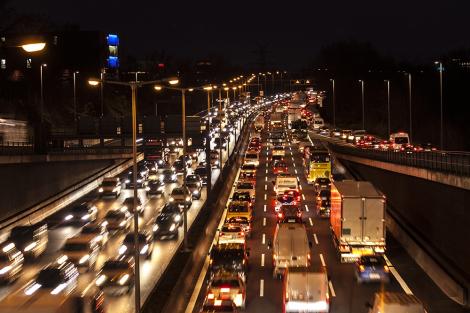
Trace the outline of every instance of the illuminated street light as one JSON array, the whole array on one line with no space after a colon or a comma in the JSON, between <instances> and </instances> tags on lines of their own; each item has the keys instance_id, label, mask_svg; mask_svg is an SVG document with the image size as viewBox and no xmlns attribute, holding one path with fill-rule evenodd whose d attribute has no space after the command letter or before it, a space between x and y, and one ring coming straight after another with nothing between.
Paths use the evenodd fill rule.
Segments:
<instances>
[{"instance_id":1,"label":"illuminated street light","mask_svg":"<svg viewBox=\"0 0 470 313\"><path fill-rule=\"evenodd\" d=\"M163 87L159 85L155 85L154 88L156 91L160 91L164 88Z\"/></svg>"},{"instance_id":2,"label":"illuminated street light","mask_svg":"<svg viewBox=\"0 0 470 313\"><path fill-rule=\"evenodd\" d=\"M20 47L25 51L29 53L41 51L45 48L46 44L45 42L38 42L40 43L35 43L25 44Z\"/></svg>"},{"instance_id":3,"label":"illuminated street light","mask_svg":"<svg viewBox=\"0 0 470 313\"><path fill-rule=\"evenodd\" d=\"M178 79L172 79L167 82L171 85L176 85L180 82L179 81Z\"/></svg>"},{"instance_id":4,"label":"illuminated street light","mask_svg":"<svg viewBox=\"0 0 470 313\"><path fill-rule=\"evenodd\" d=\"M89 79L88 82L88 84L92 86L96 86L100 84L100 81L96 79Z\"/></svg>"}]
</instances>

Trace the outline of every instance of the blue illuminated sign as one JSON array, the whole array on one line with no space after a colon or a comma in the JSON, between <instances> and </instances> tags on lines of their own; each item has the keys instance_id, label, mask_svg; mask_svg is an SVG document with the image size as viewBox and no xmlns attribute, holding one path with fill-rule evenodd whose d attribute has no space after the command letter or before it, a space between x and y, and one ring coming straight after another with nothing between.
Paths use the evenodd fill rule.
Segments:
<instances>
[{"instance_id":1,"label":"blue illuminated sign","mask_svg":"<svg viewBox=\"0 0 470 313\"><path fill-rule=\"evenodd\" d=\"M107 44L110 46L118 46L119 44L119 37L117 35L113 34L109 34L107 37Z\"/></svg>"},{"instance_id":2,"label":"blue illuminated sign","mask_svg":"<svg viewBox=\"0 0 470 313\"><path fill-rule=\"evenodd\" d=\"M109 56L107 60L108 69L109 68L118 68L119 66L119 58L114 56Z\"/></svg>"}]
</instances>

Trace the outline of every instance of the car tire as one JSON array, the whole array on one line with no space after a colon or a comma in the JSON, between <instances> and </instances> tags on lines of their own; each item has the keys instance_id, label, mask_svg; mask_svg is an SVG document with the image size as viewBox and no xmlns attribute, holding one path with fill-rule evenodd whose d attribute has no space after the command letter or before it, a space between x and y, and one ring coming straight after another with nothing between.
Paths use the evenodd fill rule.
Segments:
<instances>
[{"instance_id":1,"label":"car tire","mask_svg":"<svg viewBox=\"0 0 470 313\"><path fill-rule=\"evenodd\" d=\"M147 254L145 258L146 259L148 260L151 259L153 251L153 250Z\"/></svg>"}]
</instances>

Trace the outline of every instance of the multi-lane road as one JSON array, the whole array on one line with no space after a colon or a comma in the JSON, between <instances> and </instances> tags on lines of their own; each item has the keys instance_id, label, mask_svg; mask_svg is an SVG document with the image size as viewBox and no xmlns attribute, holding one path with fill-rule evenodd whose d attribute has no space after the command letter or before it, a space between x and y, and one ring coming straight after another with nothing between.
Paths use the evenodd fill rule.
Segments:
<instances>
[{"instance_id":1,"label":"multi-lane road","mask_svg":"<svg viewBox=\"0 0 470 313\"><path fill-rule=\"evenodd\" d=\"M389 283L369 283L357 284L354 275L354 264L347 264L341 263L333 243L330 227L329 219L322 219L316 215L316 201L313 186L307 183L301 155L297 145L289 138L285 150L285 160L288 164L290 174L297 176L302 194L303 220L307 229L308 237L312 244L311 253L311 267L315 270L326 269L329 278L330 312L341 313L367 312L366 303L372 302L374 293L386 291L413 293L423 302L428 313L434 313L465 312L465 310L446 297L393 238L388 233L386 259L392 275ZM274 193L272 181L275 177L270 164L271 148L266 145L266 133L262 134L263 144L257 176L256 187L256 197L251 239L247 239L247 245L250 250L247 284L246 312L282 312L282 281L273 277L272 252L268 247L268 243L272 241L277 221L274 211ZM203 268L201 279L202 284L197 284L192 296L197 300L190 302L186 312L200 312L206 293L209 276ZM334 171L341 170L347 179L354 179L336 160Z\"/></svg>"}]
</instances>

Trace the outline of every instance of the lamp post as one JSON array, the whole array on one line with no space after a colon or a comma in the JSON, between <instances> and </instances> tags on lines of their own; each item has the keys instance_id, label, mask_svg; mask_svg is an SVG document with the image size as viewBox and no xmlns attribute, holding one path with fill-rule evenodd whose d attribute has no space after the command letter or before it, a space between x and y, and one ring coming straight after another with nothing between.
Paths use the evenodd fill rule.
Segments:
<instances>
[{"instance_id":1,"label":"lamp post","mask_svg":"<svg viewBox=\"0 0 470 313\"><path fill-rule=\"evenodd\" d=\"M335 105L336 107L335 100L335 79L330 79L330 80L332 84L332 95L333 113L333 127L336 128L336 119L335 115L336 113Z\"/></svg>"},{"instance_id":2,"label":"lamp post","mask_svg":"<svg viewBox=\"0 0 470 313\"><path fill-rule=\"evenodd\" d=\"M443 65L441 61L436 61L435 64L440 66L439 67L439 71L440 97L440 149L444 151L444 143L443 124Z\"/></svg>"},{"instance_id":3,"label":"lamp post","mask_svg":"<svg viewBox=\"0 0 470 313\"><path fill-rule=\"evenodd\" d=\"M91 79L88 83L92 86L104 85L104 83L130 87L131 91L131 103L132 125L132 142L133 164L133 202L134 212L133 216L134 224L134 253L135 265L134 269L135 273L134 296L135 313L140 313L140 273L139 258L140 254L139 247L139 213L137 209L137 199L138 195L137 190L137 125L136 118L137 87L169 81L170 83L175 81L174 79L142 82L129 82L111 81L95 80Z\"/></svg>"},{"instance_id":4,"label":"lamp post","mask_svg":"<svg viewBox=\"0 0 470 313\"><path fill-rule=\"evenodd\" d=\"M359 80L359 81L361 84L361 94L362 112L362 129L365 129L365 109L364 92L364 80Z\"/></svg>"},{"instance_id":5,"label":"lamp post","mask_svg":"<svg viewBox=\"0 0 470 313\"><path fill-rule=\"evenodd\" d=\"M77 121L77 103L76 86L76 75L80 72L78 71L74 71L73 74L73 95L74 113L74 120Z\"/></svg>"},{"instance_id":6,"label":"lamp post","mask_svg":"<svg viewBox=\"0 0 470 313\"><path fill-rule=\"evenodd\" d=\"M211 101L210 96L212 88L212 86L208 86L203 88L203 89L207 91L207 112L206 133L207 133L206 140L206 152L205 150L206 157L206 161L207 183L207 197L206 202L209 197L210 192L212 188L212 167L210 157L210 150L211 152L210 145L211 141L210 130L210 117ZM219 159L219 166L221 161Z\"/></svg>"},{"instance_id":7,"label":"lamp post","mask_svg":"<svg viewBox=\"0 0 470 313\"><path fill-rule=\"evenodd\" d=\"M391 131L391 127L390 110L390 80L384 80L385 84L386 82L387 98L387 116L388 124L387 122L388 128L387 127L388 132L388 136L390 136Z\"/></svg>"},{"instance_id":8,"label":"lamp post","mask_svg":"<svg viewBox=\"0 0 470 313\"><path fill-rule=\"evenodd\" d=\"M101 109L101 113L100 117L103 117L104 113L104 83L101 83L100 86L100 97ZM104 82L105 74L105 72L103 68L100 73L100 78L101 82Z\"/></svg>"},{"instance_id":9,"label":"lamp post","mask_svg":"<svg viewBox=\"0 0 470 313\"><path fill-rule=\"evenodd\" d=\"M40 67L40 117L41 123L43 122L44 118L43 114L44 110L44 92L43 73L43 68L47 67L47 64L41 64Z\"/></svg>"},{"instance_id":10,"label":"lamp post","mask_svg":"<svg viewBox=\"0 0 470 313\"><path fill-rule=\"evenodd\" d=\"M412 142L412 91L411 89L412 85L412 80L411 73L406 73L404 74L408 76L408 91L409 109L409 134L410 142Z\"/></svg>"}]
</instances>

